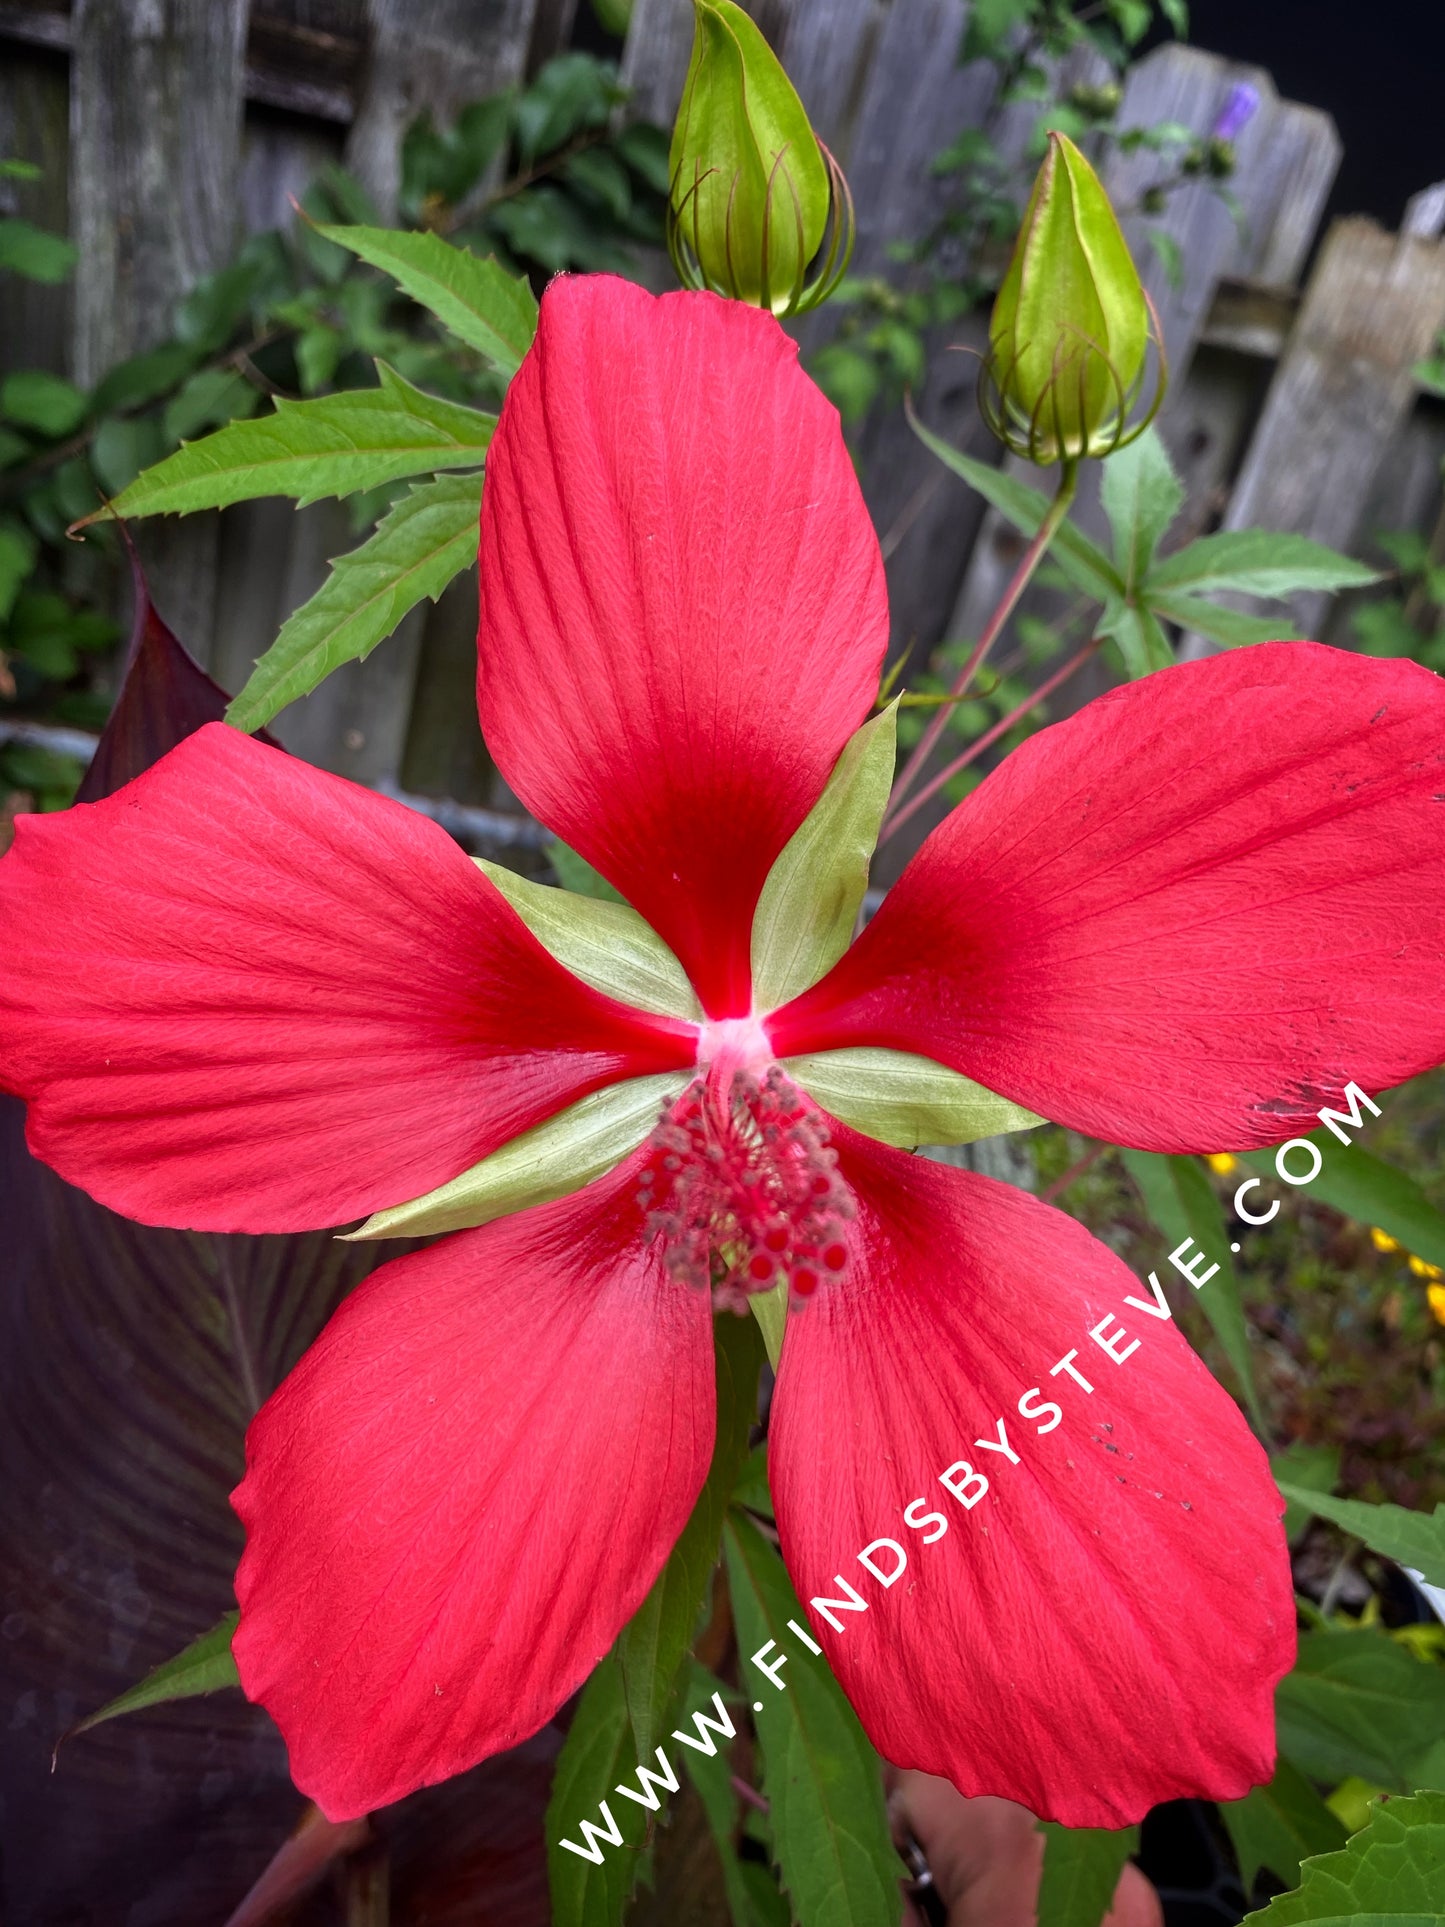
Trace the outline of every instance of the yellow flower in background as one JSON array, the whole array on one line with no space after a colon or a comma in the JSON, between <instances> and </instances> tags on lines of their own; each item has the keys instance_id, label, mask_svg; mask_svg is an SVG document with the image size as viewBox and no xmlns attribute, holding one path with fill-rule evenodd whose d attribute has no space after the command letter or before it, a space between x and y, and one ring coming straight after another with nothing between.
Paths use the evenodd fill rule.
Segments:
<instances>
[{"instance_id":1,"label":"yellow flower in background","mask_svg":"<svg viewBox=\"0 0 1445 1927\"><path fill-rule=\"evenodd\" d=\"M1439 1280L1445 1277L1445 1271L1440 1267L1430 1263L1412 1254L1408 1260L1410 1270L1418 1277L1433 1280Z\"/></svg>"},{"instance_id":2,"label":"yellow flower in background","mask_svg":"<svg viewBox=\"0 0 1445 1927\"><path fill-rule=\"evenodd\" d=\"M1431 1310L1438 1323L1445 1325L1445 1283L1431 1283L1428 1288L1427 1295Z\"/></svg>"},{"instance_id":3,"label":"yellow flower in background","mask_svg":"<svg viewBox=\"0 0 1445 1927\"><path fill-rule=\"evenodd\" d=\"M1230 1154L1224 1153L1206 1155L1205 1161L1213 1173L1220 1176L1227 1176L1237 1168L1237 1159Z\"/></svg>"},{"instance_id":4,"label":"yellow flower in background","mask_svg":"<svg viewBox=\"0 0 1445 1927\"><path fill-rule=\"evenodd\" d=\"M1403 1249L1400 1242L1378 1227L1371 1227L1370 1233L1371 1239L1376 1249L1384 1253L1397 1252Z\"/></svg>"}]
</instances>

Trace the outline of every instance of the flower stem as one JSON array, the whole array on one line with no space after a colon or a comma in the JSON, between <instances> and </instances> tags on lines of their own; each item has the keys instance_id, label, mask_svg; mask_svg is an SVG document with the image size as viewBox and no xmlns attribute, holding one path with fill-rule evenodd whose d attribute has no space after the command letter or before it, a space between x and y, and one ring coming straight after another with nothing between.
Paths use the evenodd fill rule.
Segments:
<instances>
[{"instance_id":1,"label":"flower stem","mask_svg":"<svg viewBox=\"0 0 1445 1927\"><path fill-rule=\"evenodd\" d=\"M1064 461L1056 494L1039 528L1029 544L992 615L956 679L950 694L951 698L961 697L1015 608L1073 502L1077 480L1077 461ZM889 803L890 817L896 817L897 809L918 778L948 721L946 703L930 722L897 779Z\"/></svg>"},{"instance_id":2,"label":"flower stem","mask_svg":"<svg viewBox=\"0 0 1445 1927\"><path fill-rule=\"evenodd\" d=\"M958 773L981 754L1077 671L1100 647L1103 638L1093 637L1060 668L1013 710L977 739L912 797L886 819L879 837L879 846Z\"/></svg>"}]
</instances>

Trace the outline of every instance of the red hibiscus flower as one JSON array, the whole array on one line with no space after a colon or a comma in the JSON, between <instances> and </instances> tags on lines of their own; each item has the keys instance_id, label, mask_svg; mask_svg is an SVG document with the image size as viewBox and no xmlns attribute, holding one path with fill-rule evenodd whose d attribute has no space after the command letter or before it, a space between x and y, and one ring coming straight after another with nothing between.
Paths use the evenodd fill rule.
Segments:
<instances>
[{"instance_id":1,"label":"red hibiscus flower","mask_svg":"<svg viewBox=\"0 0 1445 1927\"><path fill-rule=\"evenodd\" d=\"M206 728L109 801L21 823L0 873L0 1071L27 1101L32 1149L108 1205L150 1223L253 1232L335 1225L442 1188L470 1228L385 1266L357 1290L252 1425L237 1507L247 1527L236 1652L244 1688L277 1718L300 1786L334 1818L361 1813L523 1739L584 1679L645 1596L703 1484L714 1430L710 1280L735 1293L793 1279L769 1448L782 1549L802 1594L865 1602L811 1623L882 1753L1074 1824L1122 1824L1171 1795L1237 1796L1271 1770L1273 1685L1291 1660L1294 1615L1276 1491L1240 1413L1118 1260L1068 1218L1003 1185L906 1154L819 1110L798 1060L938 1066L1078 1130L1166 1152L1247 1148L1308 1128L1351 1080L1374 1092L1445 1058L1442 969L1445 700L1434 675L1305 644L1273 644L1152 675L1030 739L933 833L856 944L782 1008L754 1010L749 942L762 887L873 704L888 624L880 557L835 420L772 318L704 294L663 297L599 277L554 283L492 447L482 520L479 700L487 742L516 794L623 892L599 938L608 968L554 958L499 886L428 821L218 725ZM502 1216L467 1200L466 1174L597 1093L629 1092L640 1079L635 1147L586 1185ZM623 952L657 962L660 936L680 963L657 996L609 996Z\"/></svg>"}]
</instances>

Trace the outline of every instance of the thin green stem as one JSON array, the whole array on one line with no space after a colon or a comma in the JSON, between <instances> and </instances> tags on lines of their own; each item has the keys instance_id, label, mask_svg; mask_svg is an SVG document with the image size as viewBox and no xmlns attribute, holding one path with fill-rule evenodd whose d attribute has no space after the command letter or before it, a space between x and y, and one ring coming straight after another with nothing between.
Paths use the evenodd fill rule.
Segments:
<instances>
[{"instance_id":1,"label":"thin green stem","mask_svg":"<svg viewBox=\"0 0 1445 1927\"><path fill-rule=\"evenodd\" d=\"M1072 504L1077 484L1077 460L1062 463L1058 489L1042 523L1026 549L995 610L954 682L950 696L961 697L1014 610ZM941 706L927 727L894 784L883 832L885 837L900 818L900 807L922 771L948 721L948 706Z\"/></svg>"},{"instance_id":2,"label":"thin green stem","mask_svg":"<svg viewBox=\"0 0 1445 1927\"><path fill-rule=\"evenodd\" d=\"M1102 638L1093 637L1021 703L984 733L885 820L878 842L879 846L956 775L972 762L1078 670L1099 648Z\"/></svg>"}]
</instances>

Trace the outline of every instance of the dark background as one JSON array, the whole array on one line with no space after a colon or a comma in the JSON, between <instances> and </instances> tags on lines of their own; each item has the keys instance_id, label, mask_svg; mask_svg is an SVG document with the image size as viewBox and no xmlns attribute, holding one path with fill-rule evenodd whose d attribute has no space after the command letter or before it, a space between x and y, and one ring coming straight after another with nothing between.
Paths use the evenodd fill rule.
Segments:
<instances>
[{"instance_id":1,"label":"dark background","mask_svg":"<svg viewBox=\"0 0 1445 1927\"><path fill-rule=\"evenodd\" d=\"M1281 96L1321 107L1333 115L1343 141L1345 155L1326 216L1366 212L1391 229L1397 227L1409 196L1445 176L1445 0L1191 0L1189 40L1199 47L1262 66L1271 73Z\"/></svg>"}]
</instances>

